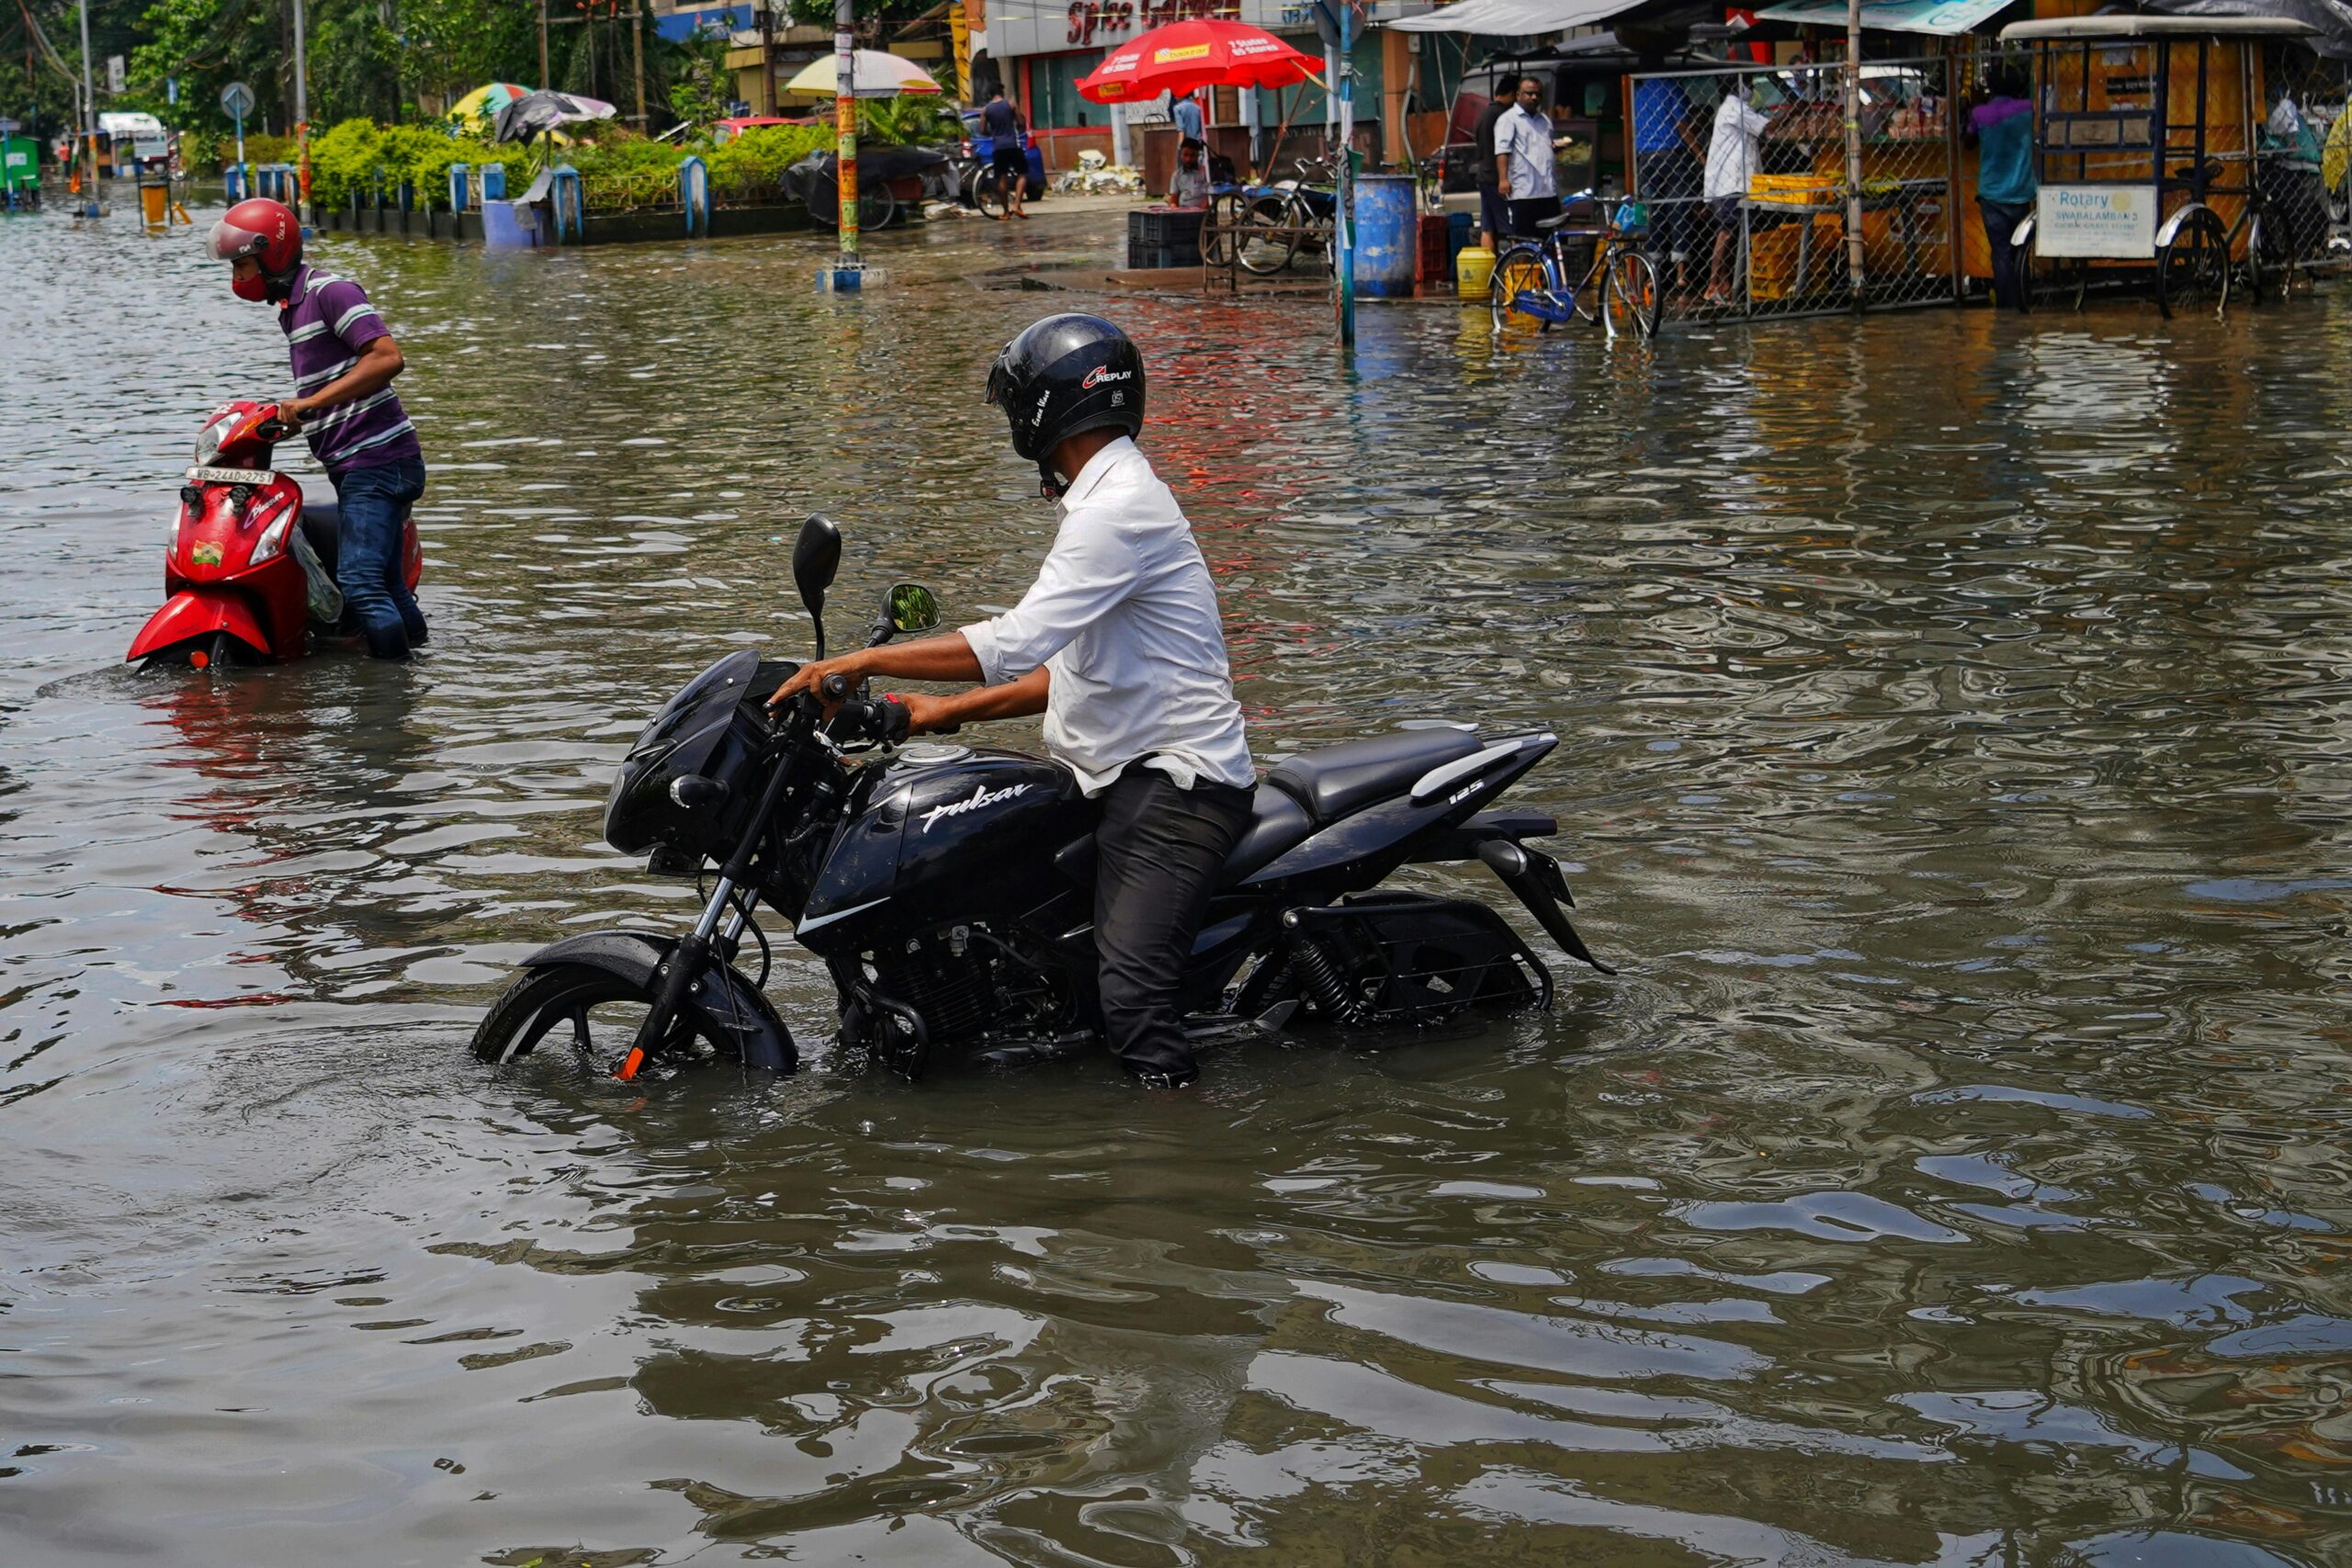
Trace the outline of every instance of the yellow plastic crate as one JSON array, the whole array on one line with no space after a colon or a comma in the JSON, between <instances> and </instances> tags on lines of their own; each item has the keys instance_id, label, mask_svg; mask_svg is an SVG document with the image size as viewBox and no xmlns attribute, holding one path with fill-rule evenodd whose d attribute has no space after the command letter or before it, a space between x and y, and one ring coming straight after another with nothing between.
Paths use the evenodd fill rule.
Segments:
<instances>
[{"instance_id":1,"label":"yellow plastic crate","mask_svg":"<svg viewBox=\"0 0 2352 1568\"><path fill-rule=\"evenodd\" d=\"M1758 175L1752 177L1748 194L1754 198L1780 201L1802 201L1825 204L1835 203L1842 195L1842 179L1836 175Z\"/></svg>"}]
</instances>

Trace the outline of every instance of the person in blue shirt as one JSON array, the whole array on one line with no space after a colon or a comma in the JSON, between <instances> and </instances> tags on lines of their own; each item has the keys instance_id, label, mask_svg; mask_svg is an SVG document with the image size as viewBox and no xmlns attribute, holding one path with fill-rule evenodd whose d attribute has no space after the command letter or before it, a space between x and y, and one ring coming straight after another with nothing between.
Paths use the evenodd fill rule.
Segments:
<instances>
[{"instance_id":1,"label":"person in blue shirt","mask_svg":"<svg viewBox=\"0 0 2352 1568\"><path fill-rule=\"evenodd\" d=\"M2037 186L2030 80L2019 65L2003 61L1989 73L1986 98L1972 109L1967 123L1968 136L1978 147L1977 181L1978 203L1989 253L1996 305L2005 308L2016 306L2028 282L2009 238L2018 225L2032 209Z\"/></svg>"},{"instance_id":2,"label":"person in blue shirt","mask_svg":"<svg viewBox=\"0 0 2352 1568\"><path fill-rule=\"evenodd\" d=\"M994 177L1003 185L1007 209L1011 217L1025 220L1027 216L1023 204L1027 186L1028 166L1021 117L1000 85L993 87L981 115L981 130L991 141L991 164Z\"/></svg>"},{"instance_id":3,"label":"person in blue shirt","mask_svg":"<svg viewBox=\"0 0 2352 1568\"><path fill-rule=\"evenodd\" d=\"M1182 141L1204 143L1204 112L1195 92L1188 92L1176 97L1171 106L1171 117Z\"/></svg>"},{"instance_id":4,"label":"person in blue shirt","mask_svg":"<svg viewBox=\"0 0 2352 1568\"><path fill-rule=\"evenodd\" d=\"M1703 236L1705 217L1702 205L1702 167L1691 107L1681 86L1667 75L1636 77L1633 104L1635 193L1647 207L1654 243L1672 265L1675 290L1687 292L1689 252Z\"/></svg>"}]
</instances>

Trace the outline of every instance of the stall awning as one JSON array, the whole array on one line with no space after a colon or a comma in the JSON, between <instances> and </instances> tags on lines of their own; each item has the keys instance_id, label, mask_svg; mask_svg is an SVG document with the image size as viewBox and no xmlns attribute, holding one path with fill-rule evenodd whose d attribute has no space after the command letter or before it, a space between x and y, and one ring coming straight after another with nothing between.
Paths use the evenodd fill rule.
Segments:
<instances>
[{"instance_id":1,"label":"stall awning","mask_svg":"<svg viewBox=\"0 0 2352 1568\"><path fill-rule=\"evenodd\" d=\"M1461 0L1456 4L1382 25L1399 31L1469 33L1505 38L1545 34L1599 23L1636 8L1648 0Z\"/></svg>"},{"instance_id":2,"label":"stall awning","mask_svg":"<svg viewBox=\"0 0 2352 1568\"><path fill-rule=\"evenodd\" d=\"M1969 33L2012 4L2015 0L1866 0L1860 14L1862 28L1949 36ZM1758 10L1758 18L1829 26L1842 30L1849 16L1845 0L1794 0Z\"/></svg>"}]
</instances>

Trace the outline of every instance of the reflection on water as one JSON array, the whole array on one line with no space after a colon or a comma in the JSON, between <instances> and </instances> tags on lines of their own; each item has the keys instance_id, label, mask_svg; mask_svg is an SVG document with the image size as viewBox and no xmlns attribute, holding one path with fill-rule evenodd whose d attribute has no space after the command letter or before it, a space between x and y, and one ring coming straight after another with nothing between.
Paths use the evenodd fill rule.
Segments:
<instances>
[{"instance_id":1,"label":"reflection on water","mask_svg":"<svg viewBox=\"0 0 2352 1568\"><path fill-rule=\"evenodd\" d=\"M430 659L402 671L341 658L191 682L112 665L155 597L163 517L202 408L282 381L276 334L186 246L52 218L0 229L0 389L20 428L0 483L0 621L16 658L0 675L0 1121L11 1157L0 1533L6 1562L883 1562L1176 1564L1272 1546L1279 1562L2318 1565L2352 1560L2352 1303L2346 1298L2352 562L2345 540L2352 316L2327 300L2211 322L1972 312L1678 333L1651 351L1571 333L1493 339L1478 311L1368 309L1355 370L1334 368L1320 306L1118 301L1152 360L1150 449L1201 528L1261 759L1431 714L1556 728L1565 743L1521 797L1559 816L1605 983L1567 967L1560 1009L1466 1039L1241 1050L1179 1103L1134 1096L1099 1066L906 1087L829 1061L781 1084L709 1075L641 1093L543 1065L507 1079L474 1068L461 1043L508 964L547 939L614 922L675 925L691 898L597 840L608 770L654 702L729 647L802 647L785 542L812 507L847 527L846 595L910 578L937 587L951 625L1017 595L1051 526L978 389L993 347L1060 297L985 286L1006 265L1108 256L1111 227L1066 218L888 239L892 290L859 303L808 290L811 240L516 258L370 240L321 244L378 293L416 367L403 389L427 441ZM805 1042L826 1030L822 974L786 952L771 990Z\"/></svg>"}]
</instances>

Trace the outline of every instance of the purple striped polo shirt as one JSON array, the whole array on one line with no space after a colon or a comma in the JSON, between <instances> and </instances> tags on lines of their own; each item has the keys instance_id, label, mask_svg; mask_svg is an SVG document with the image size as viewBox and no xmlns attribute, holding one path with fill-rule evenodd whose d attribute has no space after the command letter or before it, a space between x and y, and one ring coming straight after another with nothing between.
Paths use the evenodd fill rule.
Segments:
<instances>
[{"instance_id":1,"label":"purple striped polo shirt","mask_svg":"<svg viewBox=\"0 0 2352 1568\"><path fill-rule=\"evenodd\" d=\"M298 268L289 299L280 311L280 324L288 341L296 396L308 397L353 369L364 346L390 332L358 284L322 273L306 264ZM388 386L366 397L325 410L305 421L303 432L314 457L331 474L421 457L421 446L397 395Z\"/></svg>"}]
</instances>

